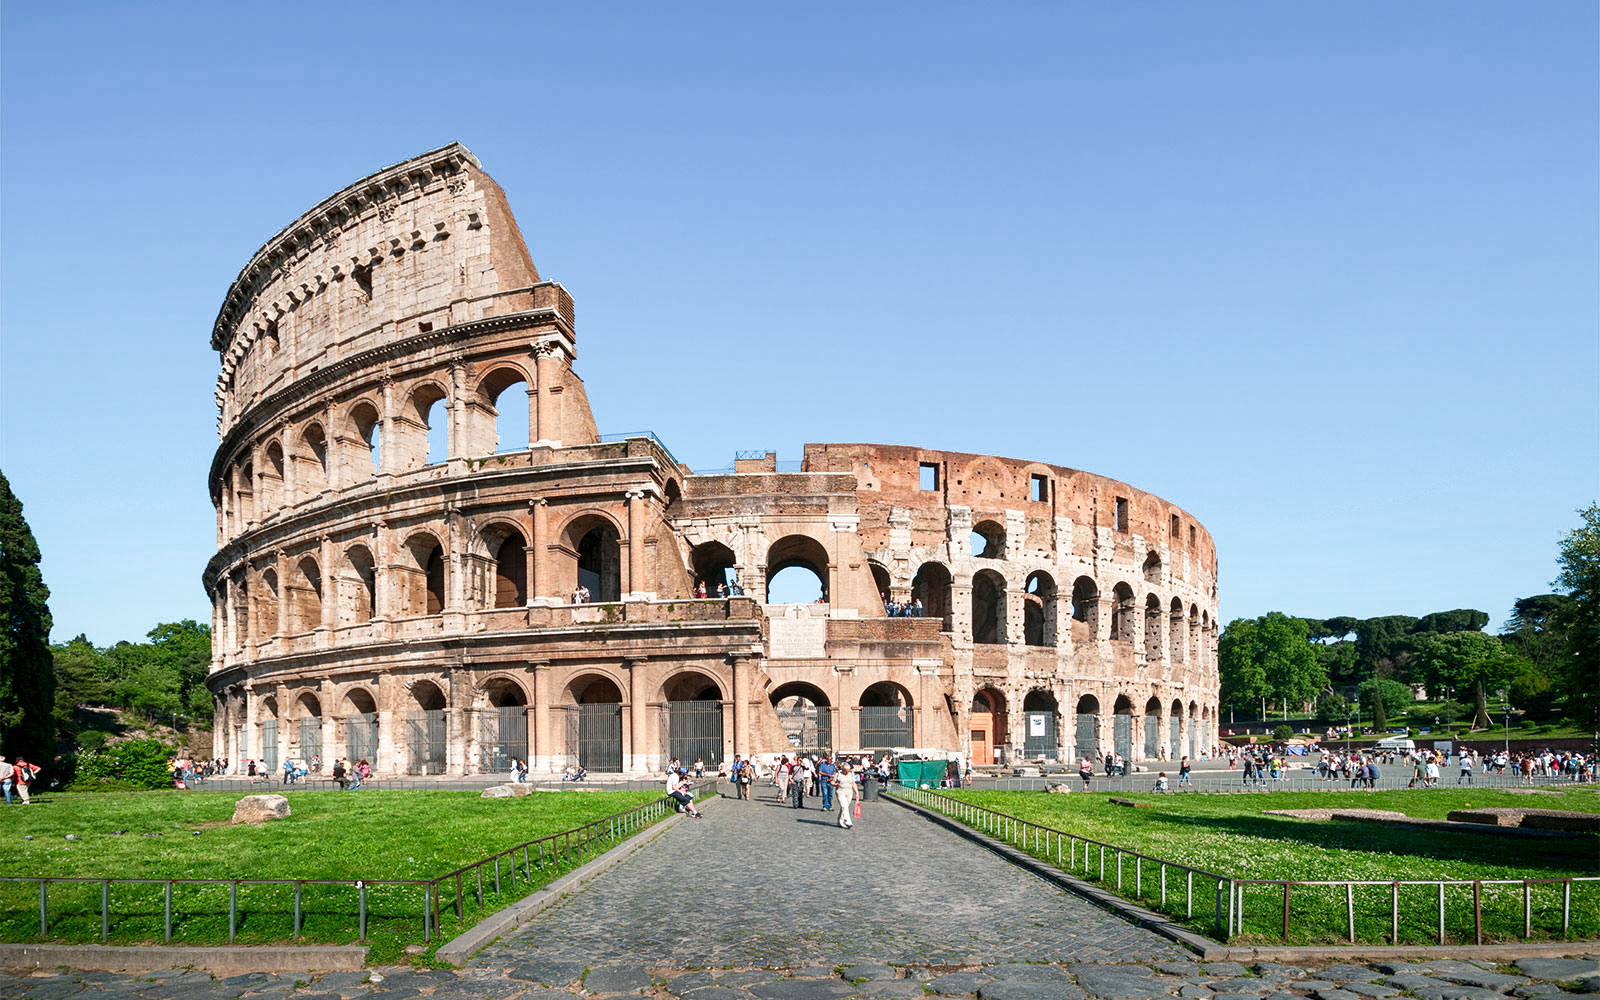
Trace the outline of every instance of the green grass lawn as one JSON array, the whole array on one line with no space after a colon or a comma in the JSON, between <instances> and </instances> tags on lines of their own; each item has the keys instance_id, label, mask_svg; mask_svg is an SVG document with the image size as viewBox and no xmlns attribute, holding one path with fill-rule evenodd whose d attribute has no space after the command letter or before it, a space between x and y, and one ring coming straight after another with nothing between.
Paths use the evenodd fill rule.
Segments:
<instances>
[{"instance_id":1,"label":"green grass lawn","mask_svg":"<svg viewBox=\"0 0 1600 1000\"><path fill-rule=\"evenodd\" d=\"M1144 794L1120 795L1150 808L1118 807L1105 794L961 791L959 799L1071 834L1235 879L1344 880L1547 878L1600 875L1600 855L1594 838L1520 840L1478 834L1397 829L1370 823L1309 821L1263 815L1264 809L1369 808L1398 811L1417 818L1442 819L1453 808L1510 806L1600 812L1600 793L1575 787L1555 796L1527 796L1504 790L1405 790L1370 792L1274 792L1269 795L1186 794L1179 796ZM1343 940L1347 930L1343 890L1297 888L1292 898L1292 940L1308 943ZM1436 888L1402 888L1402 944L1436 941L1438 913ZM1269 942L1282 940L1282 889L1264 888L1247 891L1244 937ZM1492 939L1521 934L1523 892L1519 886L1485 888L1484 914ZM1389 887L1357 889L1357 940L1379 943L1389 934ZM1578 883L1573 890L1573 937L1600 936L1600 883ZM1535 888L1535 937L1561 935L1560 886ZM1472 937L1471 889L1447 890L1446 909L1447 940ZM1214 934L1215 881L1197 878L1193 928ZM1151 906L1159 870L1147 862L1136 892L1131 858L1125 861L1122 894ZM1098 847L1090 854L1077 846L1075 873L1099 879ZM1170 893L1184 878L1170 873L1168 914L1186 915L1186 900ZM1055 847L1048 843L1034 853L1054 861ZM1106 881L1115 889L1115 870L1107 869ZM1070 846L1062 867L1073 868Z\"/></svg>"},{"instance_id":2,"label":"green grass lawn","mask_svg":"<svg viewBox=\"0 0 1600 1000\"><path fill-rule=\"evenodd\" d=\"M659 799L660 792L555 792L510 799L482 799L473 791L370 791L355 792L297 792L288 796L292 816L260 825L228 825L239 793L167 792L39 795L28 808L0 809L0 875L108 878L430 879L492 854ZM509 862L504 863L500 897L495 897L492 868L486 869L486 907L478 909L475 876L463 880L463 919L456 918L454 880L441 886L441 929L446 940L498 908L597 854L605 845L597 845L571 860L530 855L531 873L519 873L513 889ZM408 943L422 943L422 888L373 886L368 889L368 935L373 961L393 961ZM357 892L353 887L308 886L302 890L303 940L344 944L358 937ZM293 938L293 887L246 886L239 888L238 940L247 943L281 942ZM227 942L228 887L178 887L174 894L174 942L195 944ZM164 886L115 886L109 940L116 944L161 940L164 934ZM100 884L56 884L49 887L50 941L93 941L100 937ZM0 883L0 940L38 941L38 889L33 883Z\"/></svg>"}]
</instances>

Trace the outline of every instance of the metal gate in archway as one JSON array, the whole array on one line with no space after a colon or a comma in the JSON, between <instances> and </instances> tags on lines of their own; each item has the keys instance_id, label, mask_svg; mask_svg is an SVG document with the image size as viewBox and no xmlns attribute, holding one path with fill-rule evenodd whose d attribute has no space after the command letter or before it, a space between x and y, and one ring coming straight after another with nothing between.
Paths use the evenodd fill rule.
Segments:
<instances>
[{"instance_id":1,"label":"metal gate in archway","mask_svg":"<svg viewBox=\"0 0 1600 1000\"><path fill-rule=\"evenodd\" d=\"M1036 759L1042 756L1047 760L1054 760L1057 756L1057 731L1056 716L1054 712L1025 712L1025 731L1024 754L1027 759Z\"/></svg>"},{"instance_id":2,"label":"metal gate in archway","mask_svg":"<svg viewBox=\"0 0 1600 1000\"><path fill-rule=\"evenodd\" d=\"M1125 761L1132 761L1131 725L1132 715L1125 713L1118 713L1114 715L1113 738L1113 744L1114 752L1121 755Z\"/></svg>"},{"instance_id":3,"label":"metal gate in archway","mask_svg":"<svg viewBox=\"0 0 1600 1000\"><path fill-rule=\"evenodd\" d=\"M495 773L509 771L511 758L526 762L528 758L528 710L525 705L483 708L479 713L479 768L481 773Z\"/></svg>"},{"instance_id":4,"label":"metal gate in archway","mask_svg":"<svg viewBox=\"0 0 1600 1000\"><path fill-rule=\"evenodd\" d=\"M807 702L795 706L776 709L777 717L792 749L809 751L828 751L832 749L831 708Z\"/></svg>"},{"instance_id":5,"label":"metal gate in archway","mask_svg":"<svg viewBox=\"0 0 1600 1000\"><path fill-rule=\"evenodd\" d=\"M443 774L445 770L446 739L447 727L445 711L441 710L420 710L409 713L407 721L408 774L419 775Z\"/></svg>"},{"instance_id":6,"label":"metal gate in archway","mask_svg":"<svg viewBox=\"0 0 1600 1000\"><path fill-rule=\"evenodd\" d=\"M1092 713L1080 713L1076 716L1076 754L1081 758L1086 758L1098 765L1100 756L1097 735L1097 716Z\"/></svg>"},{"instance_id":7,"label":"metal gate in archway","mask_svg":"<svg viewBox=\"0 0 1600 1000\"><path fill-rule=\"evenodd\" d=\"M1184 756L1182 747L1181 734L1181 717L1175 714L1170 717L1170 736L1169 745L1171 749L1171 754L1177 756Z\"/></svg>"},{"instance_id":8,"label":"metal gate in archway","mask_svg":"<svg viewBox=\"0 0 1600 1000\"><path fill-rule=\"evenodd\" d=\"M308 769L311 765L312 756L322 757L322 724L320 718L312 717L302 717L299 721L299 751Z\"/></svg>"},{"instance_id":9,"label":"metal gate in archway","mask_svg":"<svg viewBox=\"0 0 1600 1000\"><path fill-rule=\"evenodd\" d=\"M346 746L346 756L351 764L356 764L363 760L376 767L378 740L378 717L374 712L345 716Z\"/></svg>"},{"instance_id":10,"label":"metal gate in archway","mask_svg":"<svg viewBox=\"0 0 1600 1000\"><path fill-rule=\"evenodd\" d=\"M1147 714L1145 718L1144 735L1144 757L1148 760L1157 759L1162 756L1160 752L1160 718L1158 714Z\"/></svg>"},{"instance_id":11,"label":"metal gate in archway","mask_svg":"<svg viewBox=\"0 0 1600 1000\"><path fill-rule=\"evenodd\" d=\"M578 705L568 710L567 739L569 754L575 754L578 765L590 772L622 772L622 749L623 719L621 703L592 703Z\"/></svg>"},{"instance_id":12,"label":"metal gate in archway","mask_svg":"<svg viewBox=\"0 0 1600 1000\"><path fill-rule=\"evenodd\" d=\"M668 759L676 758L686 768L699 758L710 768L723 760L723 702L719 701L670 701L662 705L661 728L665 753Z\"/></svg>"},{"instance_id":13,"label":"metal gate in archway","mask_svg":"<svg viewBox=\"0 0 1600 1000\"><path fill-rule=\"evenodd\" d=\"M912 707L903 706L862 706L859 711L860 745L862 749L907 748L914 746Z\"/></svg>"},{"instance_id":14,"label":"metal gate in archway","mask_svg":"<svg viewBox=\"0 0 1600 1000\"><path fill-rule=\"evenodd\" d=\"M264 769L269 777L275 774L279 765L278 750L278 724L276 720L272 720L261 723L262 737L262 748L260 758L261 767L257 771Z\"/></svg>"}]
</instances>

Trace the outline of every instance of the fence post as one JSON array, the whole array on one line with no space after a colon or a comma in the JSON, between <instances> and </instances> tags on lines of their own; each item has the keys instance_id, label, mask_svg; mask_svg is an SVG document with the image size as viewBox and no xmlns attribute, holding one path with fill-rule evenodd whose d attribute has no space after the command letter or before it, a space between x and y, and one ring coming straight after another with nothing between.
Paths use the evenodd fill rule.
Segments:
<instances>
[{"instance_id":1,"label":"fence post","mask_svg":"<svg viewBox=\"0 0 1600 1000\"><path fill-rule=\"evenodd\" d=\"M1236 884L1237 904L1235 911L1236 919L1236 929L1237 933L1244 934L1243 928L1245 915L1244 909L1245 887L1244 883Z\"/></svg>"},{"instance_id":2,"label":"fence post","mask_svg":"<svg viewBox=\"0 0 1600 1000\"><path fill-rule=\"evenodd\" d=\"M431 911L429 887L425 882L422 887L424 892L423 909L424 939L424 943L430 943L432 939L430 921Z\"/></svg>"},{"instance_id":3,"label":"fence post","mask_svg":"<svg viewBox=\"0 0 1600 1000\"><path fill-rule=\"evenodd\" d=\"M1124 851L1118 849L1116 852L1116 870L1117 888L1120 893L1122 888Z\"/></svg>"},{"instance_id":4,"label":"fence post","mask_svg":"<svg viewBox=\"0 0 1600 1000\"><path fill-rule=\"evenodd\" d=\"M298 942L300 935L302 908L302 881L297 879L294 885L294 905L293 938Z\"/></svg>"},{"instance_id":5,"label":"fence post","mask_svg":"<svg viewBox=\"0 0 1600 1000\"><path fill-rule=\"evenodd\" d=\"M497 856L494 860L494 878L496 895L498 900L502 896L500 870L500 858Z\"/></svg>"},{"instance_id":6,"label":"fence post","mask_svg":"<svg viewBox=\"0 0 1600 1000\"><path fill-rule=\"evenodd\" d=\"M455 875L456 890L455 897L456 908L458 920L464 920L464 905L463 898L462 877L459 871Z\"/></svg>"},{"instance_id":7,"label":"fence post","mask_svg":"<svg viewBox=\"0 0 1600 1000\"><path fill-rule=\"evenodd\" d=\"M1136 854L1135 859L1135 898L1142 898L1142 856Z\"/></svg>"},{"instance_id":8,"label":"fence post","mask_svg":"<svg viewBox=\"0 0 1600 1000\"><path fill-rule=\"evenodd\" d=\"M1394 880L1391 884L1391 941L1393 945L1399 946L1399 882Z\"/></svg>"},{"instance_id":9,"label":"fence post","mask_svg":"<svg viewBox=\"0 0 1600 1000\"><path fill-rule=\"evenodd\" d=\"M1473 898L1475 943L1481 945L1482 939L1481 881L1476 879L1473 883Z\"/></svg>"},{"instance_id":10,"label":"fence post","mask_svg":"<svg viewBox=\"0 0 1600 1000\"><path fill-rule=\"evenodd\" d=\"M1193 919L1193 870L1188 870L1186 878L1186 918Z\"/></svg>"},{"instance_id":11,"label":"fence post","mask_svg":"<svg viewBox=\"0 0 1600 1000\"><path fill-rule=\"evenodd\" d=\"M1167 903L1166 865L1163 861L1159 866L1160 880L1160 905L1164 909Z\"/></svg>"},{"instance_id":12,"label":"fence post","mask_svg":"<svg viewBox=\"0 0 1600 1000\"><path fill-rule=\"evenodd\" d=\"M1562 931L1564 939L1570 935L1570 922L1572 881L1570 877L1564 880L1563 913ZM41 883L41 917L43 912L42 902L43 896Z\"/></svg>"},{"instance_id":13,"label":"fence post","mask_svg":"<svg viewBox=\"0 0 1600 1000\"><path fill-rule=\"evenodd\" d=\"M1437 943L1443 946L1445 939L1445 884L1441 881L1438 885L1437 899L1438 905L1438 922Z\"/></svg>"},{"instance_id":14,"label":"fence post","mask_svg":"<svg viewBox=\"0 0 1600 1000\"><path fill-rule=\"evenodd\" d=\"M1528 938L1532 936L1531 901L1531 880L1524 879L1523 887L1524 891L1523 895L1524 899L1524 938Z\"/></svg>"},{"instance_id":15,"label":"fence post","mask_svg":"<svg viewBox=\"0 0 1600 1000\"><path fill-rule=\"evenodd\" d=\"M1232 922L1232 891L1230 886L1228 890L1227 923L1228 931L1223 931L1224 909L1223 899L1224 889L1224 884L1220 879L1216 886L1215 907L1215 928L1225 942L1231 934Z\"/></svg>"},{"instance_id":16,"label":"fence post","mask_svg":"<svg viewBox=\"0 0 1600 1000\"><path fill-rule=\"evenodd\" d=\"M40 928L40 938L47 937L47 883L45 879L38 880L39 896ZM1570 881L1569 883L1569 899L1570 897Z\"/></svg>"},{"instance_id":17,"label":"fence post","mask_svg":"<svg viewBox=\"0 0 1600 1000\"><path fill-rule=\"evenodd\" d=\"M236 933L237 899L238 880L234 880L229 883L229 944L234 943Z\"/></svg>"},{"instance_id":18,"label":"fence post","mask_svg":"<svg viewBox=\"0 0 1600 1000\"><path fill-rule=\"evenodd\" d=\"M1101 844L1099 852L1099 881L1104 882L1105 878L1105 845Z\"/></svg>"},{"instance_id":19,"label":"fence post","mask_svg":"<svg viewBox=\"0 0 1600 1000\"><path fill-rule=\"evenodd\" d=\"M103 942L108 940L109 920L109 880L103 880L102 885L101 914L101 938Z\"/></svg>"},{"instance_id":20,"label":"fence post","mask_svg":"<svg viewBox=\"0 0 1600 1000\"><path fill-rule=\"evenodd\" d=\"M1283 912L1282 916L1283 928L1283 938L1287 942L1289 936L1291 883L1286 879L1283 884Z\"/></svg>"},{"instance_id":21,"label":"fence post","mask_svg":"<svg viewBox=\"0 0 1600 1000\"><path fill-rule=\"evenodd\" d=\"M1355 923L1353 901L1353 883L1346 883L1347 925L1349 943L1355 943Z\"/></svg>"},{"instance_id":22,"label":"fence post","mask_svg":"<svg viewBox=\"0 0 1600 1000\"><path fill-rule=\"evenodd\" d=\"M359 897L359 940L364 942L366 938L367 916L367 887L365 881L358 881Z\"/></svg>"}]
</instances>

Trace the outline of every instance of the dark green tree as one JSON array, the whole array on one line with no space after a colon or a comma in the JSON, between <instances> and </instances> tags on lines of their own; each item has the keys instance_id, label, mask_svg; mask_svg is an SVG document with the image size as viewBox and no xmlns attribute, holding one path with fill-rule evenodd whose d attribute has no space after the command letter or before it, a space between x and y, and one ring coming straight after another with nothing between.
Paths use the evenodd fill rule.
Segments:
<instances>
[{"instance_id":1,"label":"dark green tree","mask_svg":"<svg viewBox=\"0 0 1600 1000\"><path fill-rule=\"evenodd\" d=\"M109 696L109 689L103 680L106 667L104 654L87 639L86 635L80 634L69 641L51 646L53 666L57 682L55 701L55 723L58 737L66 739L76 736L73 712L78 705L105 704Z\"/></svg>"},{"instance_id":2,"label":"dark green tree","mask_svg":"<svg viewBox=\"0 0 1600 1000\"><path fill-rule=\"evenodd\" d=\"M4 620L0 636L0 746L8 757L20 755L47 761L54 755L54 701L56 681L48 640L52 622L48 604L49 592L42 579L39 548L23 515L23 507L4 475L0 472L0 620Z\"/></svg>"},{"instance_id":3,"label":"dark green tree","mask_svg":"<svg viewBox=\"0 0 1600 1000\"><path fill-rule=\"evenodd\" d=\"M1374 677L1360 683L1358 690L1359 701L1371 711L1373 718L1373 728L1381 732L1388 724L1388 719L1403 714L1413 703L1412 692L1406 684L1386 678Z\"/></svg>"},{"instance_id":4,"label":"dark green tree","mask_svg":"<svg viewBox=\"0 0 1600 1000\"><path fill-rule=\"evenodd\" d=\"M1465 631L1478 632L1490 621L1487 613L1473 609L1457 609L1452 611L1435 612L1424 616L1412 626L1411 633L1440 633Z\"/></svg>"},{"instance_id":5,"label":"dark green tree","mask_svg":"<svg viewBox=\"0 0 1600 1000\"><path fill-rule=\"evenodd\" d=\"M1226 633L1219 640L1219 664L1224 690L1239 700L1259 700L1264 719L1267 699L1295 705L1297 709L1310 704L1327 685L1327 677L1308 638L1306 621L1272 611L1256 620L1237 619L1229 625Z\"/></svg>"},{"instance_id":6,"label":"dark green tree","mask_svg":"<svg viewBox=\"0 0 1600 1000\"><path fill-rule=\"evenodd\" d=\"M1264 664L1258 653L1258 621L1254 619L1234 619L1224 630L1218 640L1218 663L1220 679L1220 699L1223 704L1235 707L1251 707L1253 703L1264 700L1268 692Z\"/></svg>"},{"instance_id":7,"label":"dark green tree","mask_svg":"<svg viewBox=\"0 0 1600 1000\"><path fill-rule=\"evenodd\" d=\"M1507 688L1516 677L1526 669L1525 664L1511 653L1498 638L1476 631L1453 631L1419 636L1416 643L1416 661L1419 675L1434 696L1444 693L1446 686L1472 692L1474 701L1472 729L1483 729L1490 725L1487 709L1487 695L1489 691Z\"/></svg>"},{"instance_id":8,"label":"dark green tree","mask_svg":"<svg viewBox=\"0 0 1600 1000\"><path fill-rule=\"evenodd\" d=\"M1561 570L1554 584L1568 592L1572 602L1555 612L1556 625L1565 631L1568 650L1560 675L1567 692L1569 710L1580 723L1593 731L1600 732L1600 503L1579 511L1584 523L1562 537L1558 559Z\"/></svg>"}]
</instances>

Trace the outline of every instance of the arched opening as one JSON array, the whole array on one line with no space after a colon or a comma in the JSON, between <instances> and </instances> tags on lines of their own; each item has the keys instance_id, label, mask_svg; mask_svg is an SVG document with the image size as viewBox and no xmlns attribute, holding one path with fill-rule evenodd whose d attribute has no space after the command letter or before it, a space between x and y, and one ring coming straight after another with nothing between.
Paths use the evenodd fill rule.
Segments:
<instances>
[{"instance_id":1,"label":"arched opening","mask_svg":"<svg viewBox=\"0 0 1600 1000\"><path fill-rule=\"evenodd\" d=\"M1144 648L1147 661L1153 663L1160 659L1162 648L1161 625L1163 614L1161 600L1154 594L1148 594L1145 603L1144 626Z\"/></svg>"},{"instance_id":2,"label":"arched opening","mask_svg":"<svg viewBox=\"0 0 1600 1000\"><path fill-rule=\"evenodd\" d=\"M1005 604L1005 586L1003 578L991 570L983 570L974 576L971 590L973 642L979 644L1001 644L1006 641L1004 616Z\"/></svg>"},{"instance_id":3,"label":"arched opening","mask_svg":"<svg viewBox=\"0 0 1600 1000\"><path fill-rule=\"evenodd\" d=\"M735 564L737 559L731 548L720 542L711 541L695 546L690 553L695 586L704 586L707 597L717 597L719 584L730 590L736 581Z\"/></svg>"},{"instance_id":4,"label":"arched opening","mask_svg":"<svg viewBox=\"0 0 1600 1000\"><path fill-rule=\"evenodd\" d=\"M1144 739L1144 759L1164 759L1165 755L1162 751L1160 740L1160 726L1161 704L1159 699L1152 697L1147 703L1145 710Z\"/></svg>"},{"instance_id":5,"label":"arched opening","mask_svg":"<svg viewBox=\"0 0 1600 1000\"><path fill-rule=\"evenodd\" d=\"M1184 756L1182 734L1183 704L1176 700L1170 705L1168 750L1170 755L1174 757Z\"/></svg>"},{"instance_id":6,"label":"arched opening","mask_svg":"<svg viewBox=\"0 0 1600 1000\"><path fill-rule=\"evenodd\" d=\"M568 715L567 746L576 763L585 770L597 773L613 773L622 771L623 730L622 695L617 685L608 678L589 675L575 679L569 689L574 704ZM644 710L636 705L635 710Z\"/></svg>"},{"instance_id":7,"label":"arched opening","mask_svg":"<svg viewBox=\"0 0 1600 1000\"><path fill-rule=\"evenodd\" d=\"M1152 583L1160 583L1162 574L1162 563L1159 554L1153 550L1148 552L1143 563L1143 574L1146 581Z\"/></svg>"},{"instance_id":8,"label":"arched opening","mask_svg":"<svg viewBox=\"0 0 1600 1000\"><path fill-rule=\"evenodd\" d=\"M909 692L894 682L883 681L873 684L864 691L860 700L859 716L860 745L864 751L914 746L913 706Z\"/></svg>"},{"instance_id":9,"label":"arched opening","mask_svg":"<svg viewBox=\"0 0 1600 1000\"><path fill-rule=\"evenodd\" d=\"M1184 607L1180 599L1173 597L1170 608L1170 631L1169 642L1172 662L1181 663L1186 660L1187 630L1184 619Z\"/></svg>"},{"instance_id":10,"label":"arched opening","mask_svg":"<svg viewBox=\"0 0 1600 1000\"><path fill-rule=\"evenodd\" d=\"M1125 696L1118 696L1113 711L1113 748L1115 753L1121 755L1124 761L1132 761L1133 740L1132 724L1134 711L1132 702Z\"/></svg>"},{"instance_id":11,"label":"arched opening","mask_svg":"<svg viewBox=\"0 0 1600 1000\"><path fill-rule=\"evenodd\" d=\"M411 703L407 717L408 774L441 774L445 772L447 730L445 694L434 682L419 679L411 685Z\"/></svg>"},{"instance_id":12,"label":"arched opening","mask_svg":"<svg viewBox=\"0 0 1600 1000\"><path fill-rule=\"evenodd\" d=\"M269 778L275 774L279 766L279 716L277 699L269 695L261 701L258 707L258 723L261 750L258 770L264 769Z\"/></svg>"},{"instance_id":13,"label":"arched opening","mask_svg":"<svg viewBox=\"0 0 1600 1000\"><path fill-rule=\"evenodd\" d=\"M350 428L357 442L356 448L365 450L365 462L358 450L352 461L354 476L369 478L381 471L381 436L379 432L380 418L379 412L373 404L363 401L352 408L350 415Z\"/></svg>"},{"instance_id":14,"label":"arched opening","mask_svg":"<svg viewBox=\"0 0 1600 1000\"><path fill-rule=\"evenodd\" d=\"M298 716L298 753L304 760L308 770L315 770L312 766L312 757L320 758L316 763L320 769L323 746L322 735L323 731L320 704L315 695L305 691L296 699L295 706Z\"/></svg>"},{"instance_id":15,"label":"arched opening","mask_svg":"<svg viewBox=\"0 0 1600 1000\"><path fill-rule=\"evenodd\" d=\"M365 623L375 616L375 562L369 549L364 545L352 545L346 552L343 579L338 591L339 601L339 625L346 626Z\"/></svg>"},{"instance_id":16,"label":"arched opening","mask_svg":"<svg viewBox=\"0 0 1600 1000\"><path fill-rule=\"evenodd\" d=\"M942 631L952 631L951 600L952 580L948 569L938 562L927 562L919 568L912 582L912 597L914 602L920 602L923 616L940 619L943 623Z\"/></svg>"},{"instance_id":17,"label":"arched opening","mask_svg":"<svg viewBox=\"0 0 1600 1000\"><path fill-rule=\"evenodd\" d=\"M411 537L402 548L402 560L397 576L401 614L406 617L440 614L445 606L445 572L442 546L431 533L421 532Z\"/></svg>"},{"instance_id":18,"label":"arched opening","mask_svg":"<svg viewBox=\"0 0 1600 1000\"><path fill-rule=\"evenodd\" d=\"M493 606L497 608L525 607L527 599L526 580L527 545L521 533L506 527L504 537L495 549L495 585Z\"/></svg>"},{"instance_id":19,"label":"arched opening","mask_svg":"<svg viewBox=\"0 0 1600 1000\"><path fill-rule=\"evenodd\" d=\"M1023 707L1025 717L1024 752L1026 759L1053 761L1059 758L1058 719L1058 704L1053 694L1047 691L1033 690L1025 696Z\"/></svg>"},{"instance_id":20,"label":"arched opening","mask_svg":"<svg viewBox=\"0 0 1600 1000\"><path fill-rule=\"evenodd\" d=\"M973 526L969 540L973 558L996 559L1005 559L1006 534L1004 527L995 520L983 520Z\"/></svg>"},{"instance_id":21,"label":"arched opening","mask_svg":"<svg viewBox=\"0 0 1600 1000\"><path fill-rule=\"evenodd\" d=\"M621 592L620 576L621 572L620 535L616 528L607 522L588 529L577 541L577 575L579 586L587 591L591 602L614 602L620 600Z\"/></svg>"},{"instance_id":22,"label":"arched opening","mask_svg":"<svg viewBox=\"0 0 1600 1000\"><path fill-rule=\"evenodd\" d=\"M418 416L424 429L426 440L426 451L424 465L435 465L445 463L450 456L449 423L449 409L442 395L431 399L424 406L421 401L423 396L419 391L418 402Z\"/></svg>"},{"instance_id":23,"label":"arched opening","mask_svg":"<svg viewBox=\"0 0 1600 1000\"><path fill-rule=\"evenodd\" d=\"M887 569L878 563L869 561L868 565L873 577L875 590L879 595L881 601L886 604L890 601L891 578Z\"/></svg>"},{"instance_id":24,"label":"arched opening","mask_svg":"<svg viewBox=\"0 0 1600 1000\"><path fill-rule=\"evenodd\" d=\"M300 476L299 489L304 497L314 497L326 489L328 484L327 451L327 440L325 432L319 423L310 423L301 435L302 452L299 467Z\"/></svg>"},{"instance_id":25,"label":"arched opening","mask_svg":"<svg viewBox=\"0 0 1600 1000\"><path fill-rule=\"evenodd\" d=\"M1097 765L1100 755L1098 740L1098 718L1100 707L1097 699L1091 695L1085 695L1079 698L1076 710L1075 731L1075 751L1078 757Z\"/></svg>"},{"instance_id":26,"label":"arched opening","mask_svg":"<svg viewBox=\"0 0 1600 1000\"><path fill-rule=\"evenodd\" d=\"M1006 701L1003 693L992 688L984 688L975 692L971 707L969 726L969 736L971 760L974 765L990 765L1001 762L1007 737L1006 730Z\"/></svg>"},{"instance_id":27,"label":"arched opening","mask_svg":"<svg viewBox=\"0 0 1600 1000\"><path fill-rule=\"evenodd\" d=\"M263 641L269 639L278 633L278 607L280 598L278 577L275 569L267 568L261 574L262 585L259 589L259 602L256 615L257 633L257 641Z\"/></svg>"},{"instance_id":28,"label":"arched opening","mask_svg":"<svg viewBox=\"0 0 1600 1000\"><path fill-rule=\"evenodd\" d=\"M1130 586L1125 583L1119 583L1114 586L1111 629L1111 637L1112 641L1132 642L1138 626L1134 595Z\"/></svg>"},{"instance_id":29,"label":"arched opening","mask_svg":"<svg viewBox=\"0 0 1600 1000\"><path fill-rule=\"evenodd\" d=\"M509 772L512 759L527 763L529 747L528 726L528 697L523 688L508 678L493 678L484 684L484 697L487 705L479 710L479 768L482 773Z\"/></svg>"},{"instance_id":30,"label":"arched opening","mask_svg":"<svg viewBox=\"0 0 1600 1000\"><path fill-rule=\"evenodd\" d=\"M481 406L493 416L493 440L483 442L482 454L492 454L524 451L530 448L529 385L522 373L514 368L499 368L489 374L480 384Z\"/></svg>"},{"instance_id":31,"label":"arched opening","mask_svg":"<svg viewBox=\"0 0 1600 1000\"><path fill-rule=\"evenodd\" d=\"M1028 576L1025 586L1024 625L1024 640L1027 646L1054 646L1057 641L1056 619L1057 609L1057 588L1052 576L1044 571L1036 571Z\"/></svg>"},{"instance_id":32,"label":"arched opening","mask_svg":"<svg viewBox=\"0 0 1600 1000\"><path fill-rule=\"evenodd\" d=\"M667 758L678 759L685 768L699 758L709 767L723 760L723 695L717 681L703 674L687 671L672 676L664 683L662 691L664 698L662 730Z\"/></svg>"},{"instance_id":33,"label":"arched opening","mask_svg":"<svg viewBox=\"0 0 1600 1000\"><path fill-rule=\"evenodd\" d=\"M378 767L377 752L379 741L379 721L373 696L364 688L355 686L346 694L343 704L343 719L345 754L351 764L367 761L374 767Z\"/></svg>"},{"instance_id":34,"label":"arched opening","mask_svg":"<svg viewBox=\"0 0 1600 1000\"><path fill-rule=\"evenodd\" d=\"M1072 616L1074 621L1082 624L1073 626L1074 638L1078 640L1092 640L1098 637L1098 622L1099 594L1097 586L1091 577L1081 576L1073 583L1072 604Z\"/></svg>"},{"instance_id":35,"label":"arched opening","mask_svg":"<svg viewBox=\"0 0 1600 1000\"><path fill-rule=\"evenodd\" d=\"M816 539L803 535L790 535L780 539L769 548L767 556L767 603L784 604L826 602L829 597L827 586L830 559L824 546Z\"/></svg>"},{"instance_id":36,"label":"arched opening","mask_svg":"<svg viewBox=\"0 0 1600 1000\"><path fill-rule=\"evenodd\" d=\"M1187 644L1193 659L1198 663L1201 657L1200 646L1200 623L1198 606L1191 603L1188 615Z\"/></svg>"},{"instance_id":37,"label":"arched opening","mask_svg":"<svg viewBox=\"0 0 1600 1000\"><path fill-rule=\"evenodd\" d=\"M826 695L813 685L795 682L779 686L773 692L770 699L790 747L799 752L824 752L832 750L832 712Z\"/></svg>"},{"instance_id":38,"label":"arched opening","mask_svg":"<svg viewBox=\"0 0 1600 1000\"><path fill-rule=\"evenodd\" d=\"M285 460L281 445L276 441L271 441L265 450L265 462L261 478L261 489L263 501L259 514L263 520L285 504L284 489Z\"/></svg>"},{"instance_id":39,"label":"arched opening","mask_svg":"<svg viewBox=\"0 0 1600 1000\"><path fill-rule=\"evenodd\" d=\"M290 613L289 634L303 634L319 628L321 623L322 591L321 573L316 560L309 555L298 560L289 595L290 600L289 609Z\"/></svg>"},{"instance_id":40,"label":"arched opening","mask_svg":"<svg viewBox=\"0 0 1600 1000\"><path fill-rule=\"evenodd\" d=\"M237 470L234 492L236 518L240 525L259 519L261 515L256 505L254 470L253 462L245 461Z\"/></svg>"}]
</instances>

